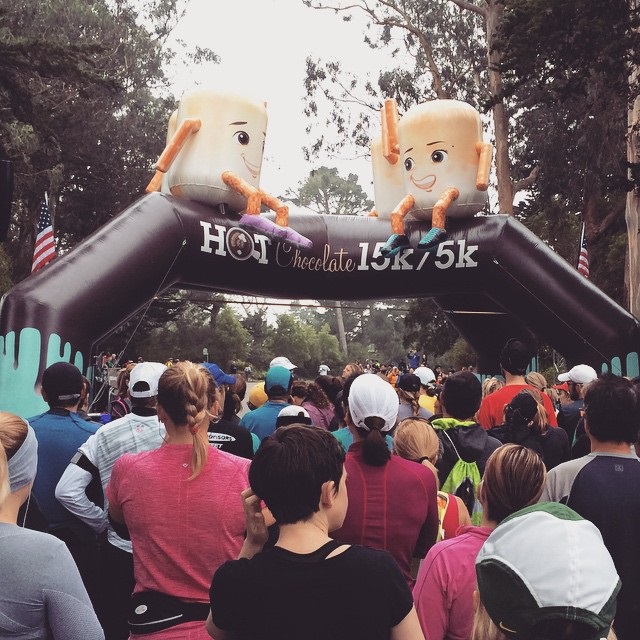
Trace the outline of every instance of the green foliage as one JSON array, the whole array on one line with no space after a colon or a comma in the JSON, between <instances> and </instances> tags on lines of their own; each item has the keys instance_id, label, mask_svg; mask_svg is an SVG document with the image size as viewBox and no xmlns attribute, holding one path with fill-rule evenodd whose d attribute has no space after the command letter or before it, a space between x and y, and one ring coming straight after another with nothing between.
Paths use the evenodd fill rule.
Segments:
<instances>
[{"instance_id":1,"label":"green foliage","mask_svg":"<svg viewBox=\"0 0 640 640\"><path fill-rule=\"evenodd\" d=\"M638 12L624 0L613 0L603 11L603 5L586 0L571 2L552 0L515 0L505 6L498 45L502 54L501 68L505 82L505 92L523 104L515 128L518 138L527 142L513 147L517 178L537 166L538 174L527 204L518 211L526 224L572 264L576 265L581 222L586 223L592 281L617 302L626 306L624 287L624 253L614 250L623 242L617 238L625 233L624 213L626 194L633 185L628 181L625 154L628 99L637 93L637 87L628 85L631 68L639 60Z\"/></svg>"},{"instance_id":2,"label":"green foliage","mask_svg":"<svg viewBox=\"0 0 640 640\"><path fill-rule=\"evenodd\" d=\"M11 264L4 247L0 245L0 297L6 293L13 285L10 274L11 272Z\"/></svg>"},{"instance_id":3,"label":"green foliage","mask_svg":"<svg viewBox=\"0 0 640 640\"><path fill-rule=\"evenodd\" d=\"M448 351L458 338L458 332L449 322L445 315L430 298L418 298L409 302L409 310L405 319L405 331L404 344L405 348L415 347L419 353L425 353L429 356L429 360Z\"/></svg>"},{"instance_id":4,"label":"green foliage","mask_svg":"<svg viewBox=\"0 0 640 640\"><path fill-rule=\"evenodd\" d=\"M437 361L446 370L450 369L459 370L464 366L476 365L476 356L475 352L467 342L462 338L458 338L451 348L436 357L433 361L434 365Z\"/></svg>"},{"instance_id":5,"label":"green foliage","mask_svg":"<svg viewBox=\"0 0 640 640\"><path fill-rule=\"evenodd\" d=\"M181 10L173 0L153 0L143 6L129 2L108 3L104 1L53 0L43 3L36 0L21 0L0 6L0 157L13 159L15 167L14 205L7 250L12 260L14 282L29 274L38 208L46 190L49 194L59 253L67 251L143 194L144 187L152 174L152 164L162 149L168 119L174 100L161 94L166 81L162 68L173 54L162 45Z\"/></svg>"},{"instance_id":6,"label":"green foliage","mask_svg":"<svg viewBox=\"0 0 640 640\"><path fill-rule=\"evenodd\" d=\"M251 335L243 326L236 314L231 308L225 307L220 312L207 344L209 353L209 360L218 364L223 368L227 367L229 362L241 360L245 361L249 353L249 347L251 343Z\"/></svg>"},{"instance_id":7,"label":"green foliage","mask_svg":"<svg viewBox=\"0 0 640 640\"><path fill-rule=\"evenodd\" d=\"M309 208L319 214L353 215L371 210L373 202L369 200L366 194L358 183L358 176L350 173L346 179L339 176L337 168L328 168L323 166L311 171L307 179L300 184L297 195L288 190L287 195L295 205Z\"/></svg>"}]
</instances>

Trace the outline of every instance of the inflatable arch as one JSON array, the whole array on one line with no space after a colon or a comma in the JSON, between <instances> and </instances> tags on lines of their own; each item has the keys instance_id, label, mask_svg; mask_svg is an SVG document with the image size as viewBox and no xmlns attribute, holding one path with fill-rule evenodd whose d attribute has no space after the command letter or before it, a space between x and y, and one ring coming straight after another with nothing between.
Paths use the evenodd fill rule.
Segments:
<instances>
[{"instance_id":1,"label":"inflatable arch","mask_svg":"<svg viewBox=\"0 0 640 640\"><path fill-rule=\"evenodd\" d=\"M221 215L215 208L160 193L145 195L67 254L22 281L5 295L0 306L0 408L28 417L47 408L39 393L39 381L46 366L61 359L88 371L94 344L146 304L155 294L174 286L284 298L312 298L346 300L432 297L478 354L478 371L487 374L498 372L496 357L506 338L516 336L544 340L572 363L589 363L598 370L633 376L638 375L639 321L607 297L514 218L501 215L448 221L448 239L431 251L419 254L411 250L387 259L379 254L389 234L388 221L372 217L332 216L298 213L290 215L290 225L314 242L309 250L237 226L239 216ZM413 245L431 227L428 221L408 221L405 228Z\"/></svg>"}]
</instances>

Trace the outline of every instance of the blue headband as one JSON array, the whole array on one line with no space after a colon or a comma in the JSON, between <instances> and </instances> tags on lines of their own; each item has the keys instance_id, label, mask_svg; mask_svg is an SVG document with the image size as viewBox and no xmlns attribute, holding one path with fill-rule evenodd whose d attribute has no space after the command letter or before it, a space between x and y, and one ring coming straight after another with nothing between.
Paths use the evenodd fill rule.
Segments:
<instances>
[{"instance_id":1,"label":"blue headband","mask_svg":"<svg viewBox=\"0 0 640 640\"><path fill-rule=\"evenodd\" d=\"M37 452L38 444L35 433L32 427L27 423L28 430L26 438L20 447L8 461L9 476L10 482L10 489L12 493L33 482L36 476L37 462Z\"/></svg>"}]
</instances>

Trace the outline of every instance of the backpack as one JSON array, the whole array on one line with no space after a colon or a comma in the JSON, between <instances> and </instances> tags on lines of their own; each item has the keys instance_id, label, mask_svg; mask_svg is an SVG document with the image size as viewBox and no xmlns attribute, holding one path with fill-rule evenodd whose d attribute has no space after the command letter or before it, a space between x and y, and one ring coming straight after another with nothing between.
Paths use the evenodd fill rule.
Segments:
<instances>
[{"instance_id":1,"label":"backpack","mask_svg":"<svg viewBox=\"0 0 640 640\"><path fill-rule=\"evenodd\" d=\"M452 494L460 498L467 508L470 515L472 524L476 525L480 525L482 518L482 507L477 497L477 490L481 480L480 472L476 462L468 462L462 459L457 450L452 440L446 430L441 431L447 438L451 444L458 458L444 483L441 488L441 491Z\"/></svg>"}]
</instances>

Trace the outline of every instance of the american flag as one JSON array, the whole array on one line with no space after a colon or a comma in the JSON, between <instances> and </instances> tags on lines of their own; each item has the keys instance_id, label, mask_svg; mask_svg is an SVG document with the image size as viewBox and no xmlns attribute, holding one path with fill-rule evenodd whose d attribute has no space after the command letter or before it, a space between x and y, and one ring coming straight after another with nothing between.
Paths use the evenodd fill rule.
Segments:
<instances>
[{"instance_id":1,"label":"american flag","mask_svg":"<svg viewBox=\"0 0 640 640\"><path fill-rule=\"evenodd\" d=\"M40 210L37 229L37 233L33 256L31 273L33 273L45 265L56 257L52 222L50 212L45 198L42 203Z\"/></svg>"},{"instance_id":2,"label":"american flag","mask_svg":"<svg viewBox=\"0 0 640 640\"><path fill-rule=\"evenodd\" d=\"M579 253L577 269L580 274L587 278L589 277L589 263L587 247L587 242L585 232L585 227L584 222L582 226L581 236L580 253Z\"/></svg>"}]
</instances>

